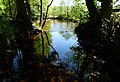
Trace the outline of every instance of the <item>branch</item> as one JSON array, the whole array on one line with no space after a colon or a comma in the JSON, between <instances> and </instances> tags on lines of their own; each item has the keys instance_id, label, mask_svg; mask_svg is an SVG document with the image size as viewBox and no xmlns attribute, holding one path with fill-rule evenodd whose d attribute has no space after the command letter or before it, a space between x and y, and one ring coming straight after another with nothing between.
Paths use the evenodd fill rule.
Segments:
<instances>
[{"instance_id":1,"label":"branch","mask_svg":"<svg viewBox=\"0 0 120 82\"><path fill-rule=\"evenodd\" d=\"M46 15L45 16L45 20L42 25L42 30L46 22L46 20L48 13L49 8L51 5L53 1L54 0L51 0L50 4L47 6ZM58 53L52 45L50 44L49 39L46 32L45 33L47 39L48 45L52 47L52 48L56 53L58 57L59 60L59 54ZM44 55L44 50L42 51L43 53ZM43 36L42 39L44 39ZM44 45L44 44L43 43L43 45ZM44 49L44 46L43 47Z\"/></svg>"},{"instance_id":2,"label":"branch","mask_svg":"<svg viewBox=\"0 0 120 82\"><path fill-rule=\"evenodd\" d=\"M59 60L59 55L55 48L50 44L48 36L46 32L44 30L47 40L48 44L56 53L58 57Z\"/></svg>"},{"instance_id":3,"label":"branch","mask_svg":"<svg viewBox=\"0 0 120 82\"><path fill-rule=\"evenodd\" d=\"M44 50L44 40L43 33L41 32L42 44L42 57L44 62L44 55L45 57Z\"/></svg>"},{"instance_id":4,"label":"branch","mask_svg":"<svg viewBox=\"0 0 120 82\"><path fill-rule=\"evenodd\" d=\"M48 10L51 5L53 1L54 0L51 0L50 4L47 6L46 15L45 16L45 20L42 25L42 30L44 26L45 25L47 16L48 14Z\"/></svg>"},{"instance_id":5,"label":"branch","mask_svg":"<svg viewBox=\"0 0 120 82\"><path fill-rule=\"evenodd\" d=\"M98 14L97 9L95 5L94 0L85 0L86 2L87 7L89 14L91 20L93 20L97 18Z\"/></svg>"}]
</instances>

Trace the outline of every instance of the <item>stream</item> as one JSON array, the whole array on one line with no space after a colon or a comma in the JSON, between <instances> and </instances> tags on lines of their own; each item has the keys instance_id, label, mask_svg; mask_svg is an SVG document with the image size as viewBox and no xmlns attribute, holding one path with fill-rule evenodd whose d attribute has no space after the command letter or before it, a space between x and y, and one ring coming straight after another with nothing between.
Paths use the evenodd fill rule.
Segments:
<instances>
[{"instance_id":1,"label":"stream","mask_svg":"<svg viewBox=\"0 0 120 82\"><path fill-rule=\"evenodd\" d=\"M79 82L79 81L83 82L83 80L86 82L96 82L99 80L106 82L114 81L115 79L119 79L120 72L118 63L115 62L114 66L112 68L111 65L111 61L113 61L113 56L110 57L103 55L103 58L108 57L106 58L110 60L108 61L107 61L101 58L97 58L96 53L95 55L93 54L94 50L92 50L93 52L89 54L85 50L82 43L78 42L79 41L76 34L74 32L75 26L76 28L76 23L64 21L56 20L47 20L47 21L43 29L44 31L35 35L17 36L17 40L13 41L13 48L11 47L5 47L7 42L6 43L2 40L1 39L0 66L0 82ZM88 41L84 41L86 44L86 42L90 43ZM8 43L10 43L8 39Z\"/></svg>"},{"instance_id":2,"label":"stream","mask_svg":"<svg viewBox=\"0 0 120 82\"><path fill-rule=\"evenodd\" d=\"M64 22L57 20L50 20L52 21L48 21L50 22L46 24L45 29L49 28L49 29L51 32L50 31L51 37L48 38L51 38L52 42L51 43L58 53L61 60L62 60L66 61L68 58L68 54L72 52L70 48L73 46L77 46L77 38L74 32L75 26L76 24L72 22L65 22L64 20Z\"/></svg>"},{"instance_id":3,"label":"stream","mask_svg":"<svg viewBox=\"0 0 120 82\"><path fill-rule=\"evenodd\" d=\"M23 66L22 63L25 61L25 63L33 62L32 63L35 61L38 62L42 60L43 60L43 55L42 57L43 53L42 51L43 49L44 50L44 57L48 59L49 59L49 57L55 54L55 58L50 59L51 63L56 66L60 64L60 61L65 68L66 66L68 70L69 69L75 72L75 68L77 71L76 65L73 59L73 57L75 54L76 53L73 48L77 46L78 45L76 34L75 35L74 31L76 24L72 22L63 21L57 20L48 20L45 25L45 26L43 30L45 30L47 34L49 41L49 42L52 46L53 47L49 46L49 45L46 37L44 33L43 32L44 45L44 49L43 48L42 38L41 37L41 33L34 37L35 38L33 46L35 49L34 53L33 50L29 51L28 51L25 49L23 49L23 52L32 53L33 53L32 56L35 52L37 55L38 59L34 59L29 61L30 58L31 60L31 55L27 54L28 55L29 55L27 59L24 59L24 58L23 54L24 55L19 48L18 50L17 48L17 52L13 59L12 68L12 69L14 73L12 76L12 78L18 78L17 80L19 79L20 75L22 69L26 69L23 67L27 67L30 68L30 67L26 65L27 66ZM58 55L59 56L56 56L55 49L56 51ZM28 47L31 48L31 47L32 46Z\"/></svg>"}]
</instances>

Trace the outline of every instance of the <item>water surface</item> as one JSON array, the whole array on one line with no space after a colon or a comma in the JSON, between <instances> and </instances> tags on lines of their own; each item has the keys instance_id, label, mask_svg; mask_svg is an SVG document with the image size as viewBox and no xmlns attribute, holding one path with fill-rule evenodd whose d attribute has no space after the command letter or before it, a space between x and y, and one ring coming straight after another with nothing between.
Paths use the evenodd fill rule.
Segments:
<instances>
[{"instance_id":1,"label":"water surface","mask_svg":"<svg viewBox=\"0 0 120 82\"><path fill-rule=\"evenodd\" d=\"M48 38L51 38L52 42L53 43L51 43L58 53L61 60L66 61L67 58L69 53L72 52L70 48L73 46L76 46L77 44L77 38L74 32L74 31L76 24L72 22L61 21L57 20L51 20L47 22L45 28L43 29L48 29L50 31L51 37Z\"/></svg>"}]
</instances>

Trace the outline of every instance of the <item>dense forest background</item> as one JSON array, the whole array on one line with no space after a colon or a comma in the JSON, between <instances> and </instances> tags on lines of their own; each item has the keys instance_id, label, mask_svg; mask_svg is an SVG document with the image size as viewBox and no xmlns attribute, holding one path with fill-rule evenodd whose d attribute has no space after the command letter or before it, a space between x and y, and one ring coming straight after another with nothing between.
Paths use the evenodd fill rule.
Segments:
<instances>
[{"instance_id":1,"label":"dense forest background","mask_svg":"<svg viewBox=\"0 0 120 82\"><path fill-rule=\"evenodd\" d=\"M87 5L88 5L90 4L86 4L85 1L81 0L74 0L71 6L70 2L69 4L70 1L67 2L63 0L60 0L62 1L58 1L61 3L57 6L52 6L49 8L48 17L48 18L52 17L54 18L58 17L62 19L66 19L78 21L82 22L82 21L84 22L87 17L88 19L88 14ZM15 19L17 12L16 1L12 0L8 0L8 1L1 0L0 2L1 4L0 8L1 10L1 14L0 12L1 18L4 17L7 19ZM34 1L30 0L29 3L29 5L31 9L30 11L32 18L32 19L36 20L34 19L41 19L39 18L40 14L40 9L41 11L40 7L41 5L40 1ZM43 0L42 3L42 12L43 18L45 18L45 14L47 9L47 7L50 2L49 0ZM96 7L99 12L101 8L102 7L101 2L102 1L96 0L93 2L96 4L94 4ZM113 9L119 9L119 0L113 0L112 5Z\"/></svg>"}]
</instances>

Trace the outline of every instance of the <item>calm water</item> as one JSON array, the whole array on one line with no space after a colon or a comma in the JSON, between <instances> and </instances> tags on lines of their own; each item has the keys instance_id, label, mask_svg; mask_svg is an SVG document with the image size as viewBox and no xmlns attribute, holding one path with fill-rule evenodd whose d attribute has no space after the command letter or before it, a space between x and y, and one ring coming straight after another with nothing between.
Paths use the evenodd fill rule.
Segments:
<instances>
[{"instance_id":1,"label":"calm water","mask_svg":"<svg viewBox=\"0 0 120 82\"><path fill-rule=\"evenodd\" d=\"M69 66L69 68L74 67L73 63L72 59L73 61L73 56L75 52L72 50L70 49L73 47L77 46L77 38L75 33L74 32L74 31L76 24L72 22L61 21L57 20L50 20L48 21L47 21L45 26L44 29L45 30L47 30L47 34L49 39L50 44L52 45L57 52L59 56L59 59L63 62L68 64ZM35 37L34 45L36 53L39 55L40 59L43 59L41 55L43 54L42 52L43 48L42 45L42 41L41 34L39 34L39 35ZM14 58L13 61L13 69L15 72L19 71L19 61L21 61L22 55L22 53L19 53L22 51L18 50L18 52ZM44 52L45 56L51 55L51 52L54 52L53 48L51 48L48 44L45 34L43 32L44 42Z\"/></svg>"},{"instance_id":2,"label":"calm water","mask_svg":"<svg viewBox=\"0 0 120 82\"><path fill-rule=\"evenodd\" d=\"M20 40L19 46L15 48L17 48L14 53L12 50L7 50L8 47L4 50L5 54L1 52L0 53L0 82L39 82L36 80L40 80L40 82L48 82L48 80L51 80L47 77L53 78L51 77L56 75L55 69L56 71L61 74L57 74L59 77L59 75L64 77L62 73L68 73L68 71L64 70L64 67L61 71L59 70L63 66L58 65L59 62L66 68L69 70L70 68L71 73L77 74L80 70L81 75L80 75L85 82L92 82L90 78L93 73L99 80L99 76L101 80L105 80L102 82L114 82L114 81L110 81L109 77L115 80L116 78L119 79L119 77L115 77L120 75L118 66L111 68L111 62L110 63L98 58L95 57L97 56L87 54L89 55L87 55L80 45L82 45L82 44L77 42L77 38L78 39L74 31L76 24L72 22L61 21L57 20L48 20L45 25L44 29L46 32L49 39L49 41L47 38L44 32L42 33L44 34L39 33L38 35L27 37L29 36L18 39L18 41ZM51 55L52 55L55 54L56 58L54 60L54 55L53 58L51 61L48 60ZM55 52L54 51L56 50L59 56L60 61L59 60L56 60L57 56ZM48 61L44 63L40 61L44 59L44 58ZM48 44L48 40L53 47L53 48ZM59 68L58 71L56 68L56 67L57 64ZM113 61L112 56L110 60L110 61ZM1 49L4 48L4 46L2 46ZM95 79L94 77L91 79ZM67 82L69 81L65 81L63 82ZM104 70L105 68L105 71L101 71ZM2 45L4 43L3 41ZM10 55L7 54L10 53ZM43 52L44 53L44 57L43 54ZM47 73L49 72L50 74ZM70 81L73 82L75 81ZM101 76L100 74L101 72Z\"/></svg>"},{"instance_id":3,"label":"calm water","mask_svg":"<svg viewBox=\"0 0 120 82\"><path fill-rule=\"evenodd\" d=\"M75 26L76 24L72 22L65 22L61 21L63 22L56 20L51 20L49 21L45 24L49 24L45 26L45 29L50 28L47 30L52 31L50 33L51 35L52 43L51 43L58 53L61 60L67 61L65 60L68 58L68 54L71 52L72 52L70 48L73 46L76 46L77 44L77 38L74 32Z\"/></svg>"}]
</instances>

